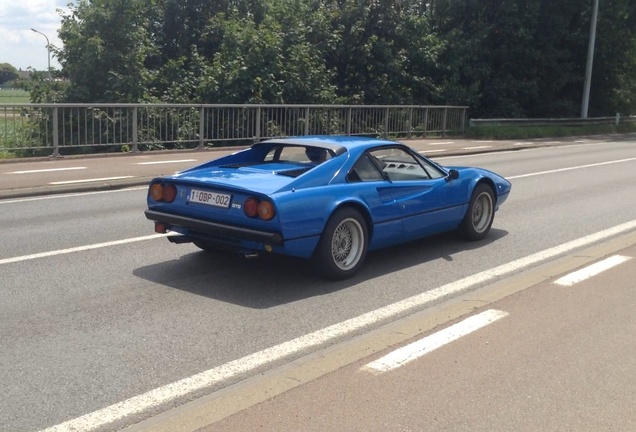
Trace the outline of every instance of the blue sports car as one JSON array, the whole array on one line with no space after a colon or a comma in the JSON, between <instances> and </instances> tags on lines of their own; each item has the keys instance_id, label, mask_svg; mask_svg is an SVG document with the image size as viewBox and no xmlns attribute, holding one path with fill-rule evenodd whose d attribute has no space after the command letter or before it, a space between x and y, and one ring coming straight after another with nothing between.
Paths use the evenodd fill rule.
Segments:
<instances>
[{"instance_id":1,"label":"blue sports car","mask_svg":"<svg viewBox=\"0 0 636 432\"><path fill-rule=\"evenodd\" d=\"M174 243L192 242L205 251L230 250L252 255L267 252L311 259L321 274L334 279L348 278L361 268L368 251L402 243L443 232L457 230L470 240L481 240L490 230L496 210L508 197L512 185L501 176L480 168L442 167L401 143L373 138L338 136L304 136L273 139L257 143L248 148L172 175L151 180L148 191L146 217L154 222L157 233L175 232L181 235L167 237Z\"/></svg>"}]
</instances>

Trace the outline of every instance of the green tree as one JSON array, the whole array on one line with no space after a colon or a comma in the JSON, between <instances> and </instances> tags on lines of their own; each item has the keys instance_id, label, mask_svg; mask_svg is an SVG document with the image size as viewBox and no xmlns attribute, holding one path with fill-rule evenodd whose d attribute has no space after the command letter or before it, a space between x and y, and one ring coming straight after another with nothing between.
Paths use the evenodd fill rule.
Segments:
<instances>
[{"instance_id":1,"label":"green tree","mask_svg":"<svg viewBox=\"0 0 636 432\"><path fill-rule=\"evenodd\" d=\"M330 71L325 67L320 46L322 40L329 37L325 32L324 22L319 13L318 3L311 4L300 0L271 0L261 21L255 14L245 14L236 7L228 13L217 14L210 24L209 33L219 35L220 44L201 83L200 94L206 102L235 103L323 103L333 101L335 96Z\"/></svg>"},{"instance_id":2,"label":"green tree","mask_svg":"<svg viewBox=\"0 0 636 432\"><path fill-rule=\"evenodd\" d=\"M152 0L79 0L78 4L72 7L70 14L63 17L59 35L64 44L64 49L55 50L65 75L71 82L67 96L68 102L136 102L144 98L149 75L145 62L148 56L154 52L155 48L148 31L149 25L156 2Z\"/></svg>"},{"instance_id":3,"label":"green tree","mask_svg":"<svg viewBox=\"0 0 636 432\"><path fill-rule=\"evenodd\" d=\"M19 78L19 73L15 67L8 63L0 63L0 84L3 84L7 82L15 80Z\"/></svg>"},{"instance_id":4,"label":"green tree","mask_svg":"<svg viewBox=\"0 0 636 432\"><path fill-rule=\"evenodd\" d=\"M610 116L617 112L627 116L636 113L636 51L636 2L628 0L605 0L600 2L598 18L597 33L592 76L589 112L589 116Z\"/></svg>"},{"instance_id":5,"label":"green tree","mask_svg":"<svg viewBox=\"0 0 636 432\"><path fill-rule=\"evenodd\" d=\"M428 103L435 94L434 86L430 79L436 63L441 44L431 31L422 1L404 0L324 0L324 9L330 20L332 41L324 50L327 68L335 71L335 82L339 97L348 102L373 104L394 103Z\"/></svg>"}]
</instances>

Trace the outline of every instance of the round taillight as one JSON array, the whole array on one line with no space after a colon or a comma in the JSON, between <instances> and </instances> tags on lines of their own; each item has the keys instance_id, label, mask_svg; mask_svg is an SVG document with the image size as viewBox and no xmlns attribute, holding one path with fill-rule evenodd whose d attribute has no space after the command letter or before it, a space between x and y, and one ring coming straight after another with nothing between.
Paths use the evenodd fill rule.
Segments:
<instances>
[{"instance_id":1,"label":"round taillight","mask_svg":"<svg viewBox=\"0 0 636 432\"><path fill-rule=\"evenodd\" d=\"M164 197L164 189L162 184L158 183L155 183L150 186L149 194L150 192L150 197L155 201L163 201Z\"/></svg>"},{"instance_id":2,"label":"round taillight","mask_svg":"<svg viewBox=\"0 0 636 432\"><path fill-rule=\"evenodd\" d=\"M244 203L243 204L243 209L246 216L251 217L257 217L259 213L258 214L259 203L258 199L254 197L249 197L251 198L246 199Z\"/></svg>"},{"instance_id":3,"label":"round taillight","mask_svg":"<svg viewBox=\"0 0 636 432\"><path fill-rule=\"evenodd\" d=\"M163 200L168 203L172 203L176 198L177 194L177 189L175 185L173 184L165 184L163 188Z\"/></svg>"},{"instance_id":4,"label":"round taillight","mask_svg":"<svg viewBox=\"0 0 636 432\"><path fill-rule=\"evenodd\" d=\"M275 215L275 211L272 203L268 201L262 201L258 206L258 215L261 219L266 220L271 220Z\"/></svg>"}]
</instances>

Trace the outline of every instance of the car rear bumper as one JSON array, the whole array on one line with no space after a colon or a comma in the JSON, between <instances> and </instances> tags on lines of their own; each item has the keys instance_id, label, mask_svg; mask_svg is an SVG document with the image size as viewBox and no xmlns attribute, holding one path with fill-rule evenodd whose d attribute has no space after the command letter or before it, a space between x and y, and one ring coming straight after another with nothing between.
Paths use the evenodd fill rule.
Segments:
<instances>
[{"instance_id":1,"label":"car rear bumper","mask_svg":"<svg viewBox=\"0 0 636 432\"><path fill-rule=\"evenodd\" d=\"M206 221L178 215L150 210L146 210L145 213L147 219L167 225L168 230L172 226L185 228L194 232L227 239L233 239L257 242L279 246L283 245L282 235L280 233L257 230L220 223Z\"/></svg>"}]
</instances>

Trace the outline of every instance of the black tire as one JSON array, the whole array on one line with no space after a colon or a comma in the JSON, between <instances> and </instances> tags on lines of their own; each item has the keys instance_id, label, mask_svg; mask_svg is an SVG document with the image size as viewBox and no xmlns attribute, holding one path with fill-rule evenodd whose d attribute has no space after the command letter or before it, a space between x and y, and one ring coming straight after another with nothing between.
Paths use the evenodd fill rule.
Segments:
<instances>
[{"instance_id":1,"label":"black tire","mask_svg":"<svg viewBox=\"0 0 636 432\"><path fill-rule=\"evenodd\" d=\"M366 221L358 211L352 208L343 208L336 211L329 219L322 234L313 258L313 262L316 272L323 276L337 280L349 278L359 270L366 257L368 241L368 231Z\"/></svg>"},{"instance_id":2,"label":"black tire","mask_svg":"<svg viewBox=\"0 0 636 432\"><path fill-rule=\"evenodd\" d=\"M462 222L460 229L465 238L469 240L482 240L489 232L494 219L495 207L495 202L494 193L491 187L483 183L479 183L476 187L473 192L466 214Z\"/></svg>"}]
</instances>

